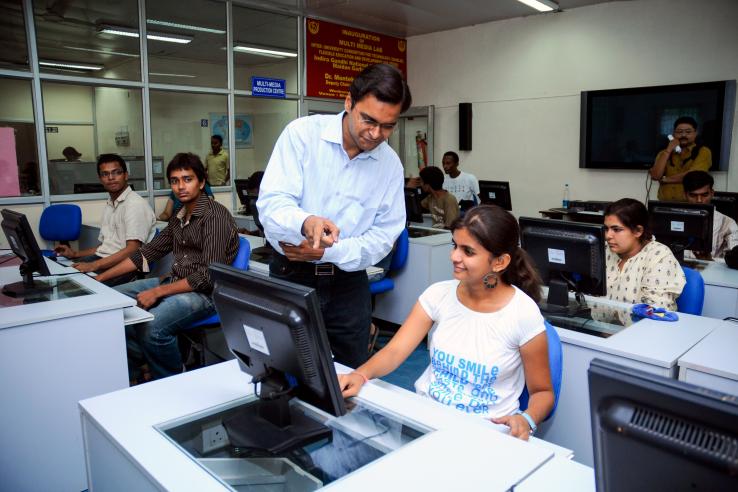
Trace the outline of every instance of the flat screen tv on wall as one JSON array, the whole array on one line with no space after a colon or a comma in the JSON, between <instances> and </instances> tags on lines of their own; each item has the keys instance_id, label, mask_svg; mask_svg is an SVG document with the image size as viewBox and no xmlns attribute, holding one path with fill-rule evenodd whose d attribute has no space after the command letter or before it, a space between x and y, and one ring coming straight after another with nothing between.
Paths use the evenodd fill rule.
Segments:
<instances>
[{"instance_id":1,"label":"flat screen tv on wall","mask_svg":"<svg viewBox=\"0 0 738 492\"><path fill-rule=\"evenodd\" d=\"M580 153L580 167L599 169L647 169L651 167L659 150L665 148L668 142L667 136L673 133L673 123L679 116L692 116L698 123L698 144L706 145L712 152L712 171L726 171L728 167L736 93L735 80L689 84L592 91L581 92Z\"/></svg>"}]
</instances>

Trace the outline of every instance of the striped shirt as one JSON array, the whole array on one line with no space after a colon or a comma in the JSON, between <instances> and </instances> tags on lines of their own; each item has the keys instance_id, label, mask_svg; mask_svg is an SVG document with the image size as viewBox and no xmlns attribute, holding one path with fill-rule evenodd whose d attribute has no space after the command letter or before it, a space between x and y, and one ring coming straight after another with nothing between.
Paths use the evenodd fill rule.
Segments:
<instances>
[{"instance_id":1,"label":"striped shirt","mask_svg":"<svg viewBox=\"0 0 738 492\"><path fill-rule=\"evenodd\" d=\"M130 258L139 270L146 271L150 263L160 259L169 253L173 253L172 280L186 279L193 291L209 294L213 288L208 269L209 265L213 262L229 264L235 259L239 246L239 239L235 222L232 215L224 206L209 198L205 193L200 193L189 221L185 221L186 207L182 207L178 213L171 218L167 227L149 243L132 254Z\"/></svg>"}]
</instances>

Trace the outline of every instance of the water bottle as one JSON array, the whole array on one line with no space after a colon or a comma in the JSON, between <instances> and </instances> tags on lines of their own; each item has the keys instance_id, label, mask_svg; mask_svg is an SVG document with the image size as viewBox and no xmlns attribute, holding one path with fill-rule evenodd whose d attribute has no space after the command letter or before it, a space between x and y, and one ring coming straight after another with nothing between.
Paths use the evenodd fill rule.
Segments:
<instances>
[{"instance_id":1,"label":"water bottle","mask_svg":"<svg viewBox=\"0 0 738 492\"><path fill-rule=\"evenodd\" d=\"M570 208L569 207L570 201L570 192L569 185L565 184L562 203L562 207L566 209Z\"/></svg>"}]
</instances>

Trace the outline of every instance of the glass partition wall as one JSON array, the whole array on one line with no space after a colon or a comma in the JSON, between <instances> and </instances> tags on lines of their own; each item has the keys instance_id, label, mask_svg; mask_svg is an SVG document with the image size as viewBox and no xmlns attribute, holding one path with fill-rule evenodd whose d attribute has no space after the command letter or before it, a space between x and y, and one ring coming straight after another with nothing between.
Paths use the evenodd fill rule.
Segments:
<instances>
[{"instance_id":1,"label":"glass partition wall","mask_svg":"<svg viewBox=\"0 0 738 492\"><path fill-rule=\"evenodd\" d=\"M215 193L230 193L232 180L265 168L278 136L287 123L298 116L301 96L300 42L303 18L276 3L273 11L261 1L255 8L247 1L193 0L184 5L174 0L76 0L54 1L9 0L0 2L5 27L0 34L0 154L0 202L1 206L106 199L100 189L95 162L100 153L118 153L128 161L130 185L154 204L154 196L168 194L165 167L176 152L194 152L204 161L211 151L211 136L223 136L223 149L229 154L230 178L226 185L215 187ZM287 99L266 99L251 96L251 76L285 79Z\"/></svg>"}]
</instances>

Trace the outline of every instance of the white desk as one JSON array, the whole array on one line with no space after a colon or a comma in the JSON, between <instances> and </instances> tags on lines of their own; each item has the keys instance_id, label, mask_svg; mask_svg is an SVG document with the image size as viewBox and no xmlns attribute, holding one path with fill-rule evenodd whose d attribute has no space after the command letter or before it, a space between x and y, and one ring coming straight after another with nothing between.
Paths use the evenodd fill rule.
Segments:
<instances>
[{"instance_id":1,"label":"white desk","mask_svg":"<svg viewBox=\"0 0 738 492\"><path fill-rule=\"evenodd\" d=\"M0 461L0 489L16 491L59 490L79 491L87 488L82 438L77 401L127 387L128 380L125 337L123 326L123 308L134 305L135 301L82 274L63 278L72 279L94 293L89 295L25 305L21 304L0 309L0 387L4 393L0 416L0 439L3 449ZM21 280L17 267L0 268L0 284ZM64 268L47 260L51 269Z\"/></svg>"},{"instance_id":2,"label":"white desk","mask_svg":"<svg viewBox=\"0 0 738 492\"><path fill-rule=\"evenodd\" d=\"M515 488L514 492L579 492L592 491L596 490L595 475L593 468L583 465L574 461L559 457L555 457L538 469Z\"/></svg>"},{"instance_id":3,"label":"white desk","mask_svg":"<svg viewBox=\"0 0 738 492\"><path fill-rule=\"evenodd\" d=\"M241 399L253 391L248 376L240 371L235 360L80 402L90 489L96 492L110 490L170 490L222 491L224 487L218 480L184 454L153 426ZM427 490L477 488L483 483L484 490L508 490L531 476L537 468L556 456L549 447L521 441L496 431L492 424L422 398L410 398L372 382L363 389L360 399L389 412L409 416L416 422L435 431L329 485L335 490L391 490L412 489Z\"/></svg>"},{"instance_id":4,"label":"white desk","mask_svg":"<svg viewBox=\"0 0 738 492\"><path fill-rule=\"evenodd\" d=\"M607 338L558 327L557 331L562 341L563 355L563 375L561 392L556 412L552 418L539 426L539 436L546 440L573 450L575 460L588 466L592 466L593 460L587 371L591 360L595 357L667 377L677 378L677 364L680 357L724 322L718 320L679 313L679 322L666 322L643 319ZM629 305L603 299L588 298L589 305L601 304L628 309Z\"/></svg>"},{"instance_id":5,"label":"white desk","mask_svg":"<svg viewBox=\"0 0 738 492\"><path fill-rule=\"evenodd\" d=\"M738 396L738 324L725 321L680 358L678 362L679 368L679 380L694 384L718 391Z\"/></svg>"},{"instance_id":6,"label":"white desk","mask_svg":"<svg viewBox=\"0 0 738 492\"><path fill-rule=\"evenodd\" d=\"M435 235L415 238L410 237L407 263L401 271L393 276L394 289L387 293L377 296L373 316L383 320L398 324L402 324L417 300L424 290L434 283L453 278L453 267L449 257L452 247L452 236L450 232L433 229L411 226L410 230L417 229L427 229L441 233Z\"/></svg>"},{"instance_id":7,"label":"white desk","mask_svg":"<svg viewBox=\"0 0 738 492\"><path fill-rule=\"evenodd\" d=\"M703 309L703 316L721 319L728 317L738 317L738 270L728 268L722 259L712 261L689 260L695 262L702 268L698 270L705 282L705 297Z\"/></svg>"}]
</instances>

